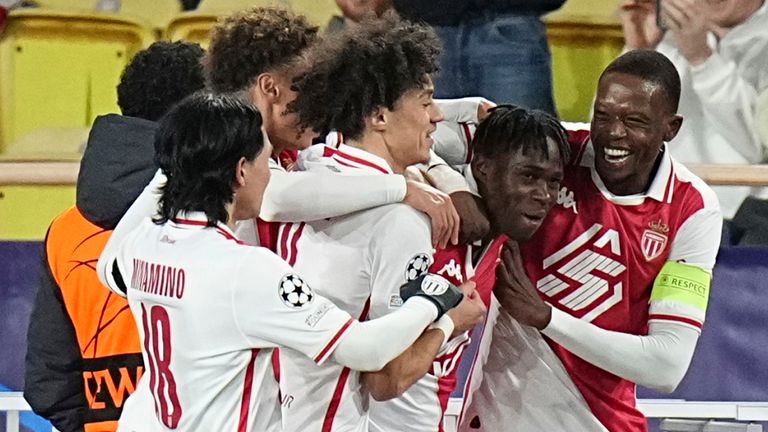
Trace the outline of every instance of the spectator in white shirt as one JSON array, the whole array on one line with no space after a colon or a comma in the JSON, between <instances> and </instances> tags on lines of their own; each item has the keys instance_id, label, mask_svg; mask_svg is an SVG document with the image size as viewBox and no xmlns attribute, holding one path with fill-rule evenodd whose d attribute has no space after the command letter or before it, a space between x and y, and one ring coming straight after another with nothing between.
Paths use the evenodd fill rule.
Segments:
<instances>
[{"instance_id":1,"label":"spectator in white shirt","mask_svg":"<svg viewBox=\"0 0 768 432\"><path fill-rule=\"evenodd\" d=\"M763 162L765 149L758 139L754 122L755 108L758 95L768 87L768 9L763 0L663 0L661 11L657 11L656 2L652 0L624 0L620 9L627 49L647 48L655 49L670 58L677 68L682 80L682 90L679 112L685 119L680 132L669 147L672 155L683 163L739 164L754 164ZM742 201L749 195L765 196L768 190L745 187L715 187L725 218L732 218ZM660 29L657 23L657 12L662 23L668 30Z\"/></svg>"}]
</instances>

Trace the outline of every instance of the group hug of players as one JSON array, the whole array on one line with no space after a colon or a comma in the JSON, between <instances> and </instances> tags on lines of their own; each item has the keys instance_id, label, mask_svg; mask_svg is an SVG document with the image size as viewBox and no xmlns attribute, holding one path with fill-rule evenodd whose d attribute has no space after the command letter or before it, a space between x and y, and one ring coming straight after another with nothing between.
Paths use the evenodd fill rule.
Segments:
<instances>
[{"instance_id":1,"label":"group hug of players","mask_svg":"<svg viewBox=\"0 0 768 432\"><path fill-rule=\"evenodd\" d=\"M299 52L279 51L265 55L273 62L238 91L198 93L183 100L162 118L154 143L159 172L121 220L98 261L97 273L102 282L127 299L139 330L146 372L125 405L118 428L125 431L440 431L461 362L468 372L458 428L463 431L646 431L645 419L635 406L635 384L671 392L685 375L703 324L722 219L713 191L665 151L684 119L676 114L681 85L675 68L662 54L633 50L612 62L600 77L591 125L564 125L546 113L479 100L434 101L431 77L437 70L439 43L431 28L387 15L315 40ZM258 8L247 13L272 27L255 33L279 46L304 19L282 11ZM237 54L223 49L215 35L208 56ZM471 338L478 340L471 355L466 353ZM227 32L227 19L216 31Z\"/></svg>"}]
</instances>

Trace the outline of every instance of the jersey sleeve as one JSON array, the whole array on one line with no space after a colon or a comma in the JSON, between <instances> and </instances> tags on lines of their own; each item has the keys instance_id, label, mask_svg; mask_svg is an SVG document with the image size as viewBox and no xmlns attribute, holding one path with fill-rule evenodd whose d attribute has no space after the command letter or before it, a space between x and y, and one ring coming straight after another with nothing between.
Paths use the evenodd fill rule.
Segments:
<instances>
[{"instance_id":1,"label":"jersey sleeve","mask_svg":"<svg viewBox=\"0 0 768 432\"><path fill-rule=\"evenodd\" d=\"M490 100L477 96L475 97L468 97L453 99L434 99L434 101L444 116L444 121L448 122L463 123L461 122L479 123L478 118L478 109L482 103L492 103Z\"/></svg>"},{"instance_id":2,"label":"jersey sleeve","mask_svg":"<svg viewBox=\"0 0 768 432\"><path fill-rule=\"evenodd\" d=\"M383 218L373 229L375 230L368 251L371 281L370 318L376 318L387 314L397 309L403 303L398 290L404 283L417 277L428 270L432 260L431 231L429 221L426 216L404 205L395 208Z\"/></svg>"},{"instance_id":3,"label":"jersey sleeve","mask_svg":"<svg viewBox=\"0 0 768 432\"><path fill-rule=\"evenodd\" d=\"M461 123L444 120L436 124L436 129L432 136L434 140L433 150L452 167L459 168L467 164L471 161L472 155L471 143L476 127L475 123Z\"/></svg>"},{"instance_id":4,"label":"jersey sleeve","mask_svg":"<svg viewBox=\"0 0 768 432\"><path fill-rule=\"evenodd\" d=\"M680 228L673 242L669 258L655 279L652 290L649 309L649 322L660 321L668 321L690 326L700 331L704 323L711 284L712 272L719 247L722 225L722 216L716 205L699 210L686 220Z\"/></svg>"},{"instance_id":5,"label":"jersey sleeve","mask_svg":"<svg viewBox=\"0 0 768 432\"><path fill-rule=\"evenodd\" d=\"M568 143L571 151L570 158L568 165L577 165L580 161L588 144L590 137L590 124L578 122L562 122L563 127L566 129L568 136Z\"/></svg>"},{"instance_id":6,"label":"jersey sleeve","mask_svg":"<svg viewBox=\"0 0 768 432\"><path fill-rule=\"evenodd\" d=\"M96 273L101 283L122 297L126 297L127 291L125 283L121 277L127 274L121 267L119 256L122 244L132 231L138 227L146 218L154 216L158 213L160 199L162 194L160 189L166 184L166 177L159 168L151 180L120 220L109 239L102 252L97 263Z\"/></svg>"},{"instance_id":7,"label":"jersey sleeve","mask_svg":"<svg viewBox=\"0 0 768 432\"><path fill-rule=\"evenodd\" d=\"M237 285L233 293L232 304L236 322L249 344L254 347L262 346L265 342L280 347L286 347L298 351L311 358L319 364L326 360L341 340L344 334L355 322L348 314L340 309L329 300L315 292L288 264L273 253L264 248L252 248L239 267Z\"/></svg>"},{"instance_id":8,"label":"jersey sleeve","mask_svg":"<svg viewBox=\"0 0 768 432\"><path fill-rule=\"evenodd\" d=\"M293 222L312 221L349 214L357 211L402 201L406 193L406 183L404 177L399 175L379 175L351 176L332 173L304 172L289 172L273 169L271 179L265 191L260 217L266 221Z\"/></svg>"},{"instance_id":9,"label":"jersey sleeve","mask_svg":"<svg viewBox=\"0 0 768 432\"><path fill-rule=\"evenodd\" d=\"M437 154L434 151L430 151L430 158L428 162L420 167L429 183L444 193L451 194L457 192L472 192L465 178L461 173L450 166Z\"/></svg>"}]
</instances>

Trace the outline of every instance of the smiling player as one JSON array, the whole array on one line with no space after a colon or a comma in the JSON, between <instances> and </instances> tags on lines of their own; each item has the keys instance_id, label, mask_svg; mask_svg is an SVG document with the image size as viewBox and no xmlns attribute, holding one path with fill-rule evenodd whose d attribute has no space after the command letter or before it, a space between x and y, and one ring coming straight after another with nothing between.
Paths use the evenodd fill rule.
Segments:
<instances>
[{"instance_id":1,"label":"smiling player","mask_svg":"<svg viewBox=\"0 0 768 432\"><path fill-rule=\"evenodd\" d=\"M521 245L518 253L513 246L503 253L499 281L494 292L503 306L489 342L493 348L475 367L483 369L481 384L474 383L459 429L465 431L497 431L510 424L520 431L560 430L579 431L646 431L646 420L635 404L635 384L667 392L674 390L688 369L705 317L711 275L719 245L722 217L716 197L707 185L669 155L666 142L675 137L683 118L676 114L681 84L673 64L658 52L639 50L622 55L607 67L599 81L591 130L570 133L575 156L566 170L556 205L532 239ZM514 367L520 364L535 365L538 358L547 365L546 369Z\"/></svg>"}]
</instances>

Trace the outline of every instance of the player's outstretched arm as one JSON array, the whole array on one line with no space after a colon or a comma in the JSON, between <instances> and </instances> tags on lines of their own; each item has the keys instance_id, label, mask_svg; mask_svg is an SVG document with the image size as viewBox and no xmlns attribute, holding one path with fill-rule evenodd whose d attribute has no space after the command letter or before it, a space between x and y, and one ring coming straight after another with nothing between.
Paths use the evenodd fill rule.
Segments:
<instances>
[{"instance_id":1,"label":"player's outstretched arm","mask_svg":"<svg viewBox=\"0 0 768 432\"><path fill-rule=\"evenodd\" d=\"M160 189L165 183L166 177L159 169L153 178L127 211L113 231L98 260L96 272L101 283L119 295L126 296L125 286L120 277L116 277L119 271L116 260L119 252L119 248L126 235L132 231L147 217L152 217L157 213L160 196Z\"/></svg>"},{"instance_id":2,"label":"player's outstretched arm","mask_svg":"<svg viewBox=\"0 0 768 432\"><path fill-rule=\"evenodd\" d=\"M272 169L272 176L266 189L260 215L265 221L296 222L311 221L340 216L379 206L401 202L427 214L432 220L434 244L445 244L458 238L458 230L459 218L449 197L445 194L433 188L414 181L407 181L402 175L379 175L353 176L329 173L307 172L286 172Z\"/></svg>"},{"instance_id":3,"label":"player's outstretched arm","mask_svg":"<svg viewBox=\"0 0 768 432\"><path fill-rule=\"evenodd\" d=\"M502 253L502 259L497 272L497 283L494 292L502 307L521 323L538 328L547 336L573 353L596 366L635 383L663 392L672 392L681 381L689 366L699 334L699 329L686 323L665 320L651 321L648 336L642 336L607 330L572 316L548 305L540 298L525 272L518 248L508 243ZM655 302L651 303L652 310Z\"/></svg>"},{"instance_id":4,"label":"player's outstretched arm","mask_svg":"<svg viewBox=\"0 0 768 432\"><path fill-rule=\"evenodd\" d=\"M428 372L440 350L453 335L462 333L481 321L485 315L486 310L484 304L475 291L474 282L467 282L460 287L464 295L462 302L455 308L450 310L442 318L419 337L416 342L395 359L388 363L382 370L363 374L361 378L364 386L375 400L380 401L392 399L401 395ZM421 279L409 283L421 283Z\"/></svg>"},{"instance_id":5,"label":"player's outstretched arm","mask_svg":"<svg viewBox=\"0 0 768 432\"><path fill-rule=\"evenodd\" d=\"M422 348L433 348L433 354L425 362L430 365L445 339L454 331L454 317L458 325L457 330L472 327L466 322L473 318L472 306L463 305L463 291L440 276L427 274L403 285L401 289L401 296L405 302L403 306L393 313L368 321L357 323L355 327L346 333L333 355L336 361L352 369L363 371L379 371L399 356L418 339L422 339L421 344ZM416 302L419 308L425 299L436 308L438 320L434 329L422 335L426 325L414 325L403 320L408 319L413 307L408 305ZM474 292L474 285L469 285L463 288ZM414 381L424 374L426 370L413 380Z\"/></svg>"}]
</instances>

